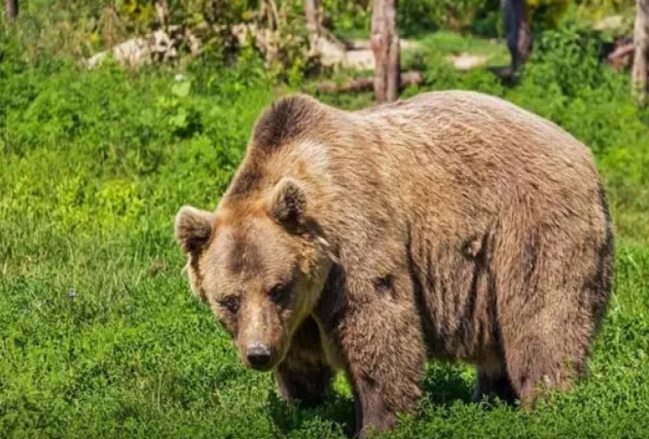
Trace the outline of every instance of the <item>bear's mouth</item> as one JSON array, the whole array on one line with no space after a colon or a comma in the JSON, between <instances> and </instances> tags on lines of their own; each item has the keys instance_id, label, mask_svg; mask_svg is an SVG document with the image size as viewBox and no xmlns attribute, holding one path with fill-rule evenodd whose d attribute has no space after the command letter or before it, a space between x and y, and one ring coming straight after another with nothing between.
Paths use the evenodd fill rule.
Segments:
<instances>
[{"instance_id":1,"label":"bear's mouth","mask_svg":"<svg viewBox=\"0 0 649 439\"><path fill-rule=\"evenodd\" d=\"M249 368L258 372L269 372L274 368L274 364L270 363L272 364L264 365L257 365L249 364L248 366Z\"/></svg>"}]
</instances>

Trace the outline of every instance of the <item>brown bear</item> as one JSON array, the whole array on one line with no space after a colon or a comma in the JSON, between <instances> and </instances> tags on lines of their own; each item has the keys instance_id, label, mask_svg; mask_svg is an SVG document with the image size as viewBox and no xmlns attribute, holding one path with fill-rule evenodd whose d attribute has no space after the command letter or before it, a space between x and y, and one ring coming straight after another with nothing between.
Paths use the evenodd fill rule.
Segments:
<instances>
[{"instance_id":1,"label":"brown bear","mask_svg":"<svg viewBox=\"0 0 649 439\"><path fill-rule=\"evenodd\" d=\"M425 93L410 99L355 112L342 111L300 94L279 99L256 122L243 162L213 213L183 206L176 217L176 236L188 258L187 268L192 290L204 300L232 336L243 364L259 370L273 372L284 399L314 405L326 397L335 370L344 370L353 390L359 433L394 426L397 414L413 409L422 393L420 386L427 358L467 361L478 367L476 397L518 398L528 407L544 389L566 389L586 371L587 359L611 295L614 241L605 193L588 148L554 124L501 99L473 92L446 91Z\"/></svg>"}]
</instances>

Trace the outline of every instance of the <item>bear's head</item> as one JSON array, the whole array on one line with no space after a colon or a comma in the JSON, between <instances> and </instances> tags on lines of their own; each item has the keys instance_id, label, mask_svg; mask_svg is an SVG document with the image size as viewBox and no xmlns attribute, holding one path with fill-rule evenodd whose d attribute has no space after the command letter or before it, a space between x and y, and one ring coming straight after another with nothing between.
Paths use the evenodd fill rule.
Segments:
<instances>
[{"instance_id":1,"label":"bear's head","mask_svg":"<svg viewBox=\"0 0 649 439\"><path fill-rule=\"evenodd\" d=\"M219 205L214 213L185 206L177 213L175 229L177 239L188 258L187 271L192 291L208 304L216 317L232 337L242 363L257 370L270 370L281 362L289 348L292 336L303 320L312 312L318 301L333 260L326 242L317 231L313 221L308 217L306 192L297 180L285 176L271 188L257 197Z\"/></svg>"}]
</instances>

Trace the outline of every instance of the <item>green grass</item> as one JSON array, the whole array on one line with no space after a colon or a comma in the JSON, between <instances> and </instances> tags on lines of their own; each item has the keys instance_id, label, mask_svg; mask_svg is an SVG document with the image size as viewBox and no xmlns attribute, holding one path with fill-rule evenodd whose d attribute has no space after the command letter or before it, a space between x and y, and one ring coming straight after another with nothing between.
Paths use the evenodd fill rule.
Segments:
<instances>
[{"instance_id":1,"label":"green grass","mask_svg":"<svg viewBox=\"0 0 649 439\"><path fill-rule=\"evenodd\" d=\"M307 410L281 403L270 377L242 368L225 334L214 321L208 309L192 298L181 270L185 260L173 241L173 217L183 203L213 209L239 162L254 120L277 92L257 62L249 58L230 71L199 65L185 74L192 82L174 80L175 71L150 69L134 75L109 66L90 73L49 59L37 65L23 64L16 48L0 45L0 95L3 105L0 142L0 438L278 438L343 438L351 429L354 409L348 386L339 378L332 399L322 408ZM599 66L591 66L569 50L570 57L560 52L570 38L564 36L551 52L541 52L516 88L506 88L482 70L461 75L432 55L423 61L429 79L423 88L406 90L406 96L429 89L468 88L500 95L560 123L592 147L610 195L618 237L615 294L590 366L590 377L568 394L556 395L534 412L468 402L474 383L474 371L464 365L431 363L427 371L421 408L389 437L464 438L636 438L649 437L649 269L648 132L645 113L637 111L628 97L626 79ZM351 109L369 104L368 94L320 97ZM439 32L431 37L449 49L465 47Z\"/></svg>"},{"instance_id":2,"label":"green grass","mask_svg":"<svg viewBox=\"0 0 649 439\"><path fill-rule=\"evenodd\" d=\"M488 39L471 36L463 36L456 33L441 30L436 32L424 35L415 40L420 43L424 52L429 56L432 54L439 54L443 56L454 55L458 55L465 53L487 57L487 66L507 66L510 62L508 50L503 42L493 39Z\"/></svg>"}]
</instances>

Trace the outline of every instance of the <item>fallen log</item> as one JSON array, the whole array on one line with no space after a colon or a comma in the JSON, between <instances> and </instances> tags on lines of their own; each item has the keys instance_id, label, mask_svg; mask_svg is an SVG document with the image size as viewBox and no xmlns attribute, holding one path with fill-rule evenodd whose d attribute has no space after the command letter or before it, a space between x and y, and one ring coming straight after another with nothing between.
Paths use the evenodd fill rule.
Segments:
<instances>
[{"instance_id":1,"label":"fallen log","mask_svg":"<svg viewBox=\"0 0 649 439\"><path fill-rule=\"evenodd\" d=\"M635 46L630 38L626 38L623 42L618 43L613 50L606 55L606 62L617 70L632 66L633 62Z\"/></svg>"},{"instance_id":2,"label":"fallen log","mask_svg":"<svg viewBox=\"0 0 649 439\"><path fill-rule=\"evenodd\" d=\"M634 49L634 43L629 43L616 47L612 52L607 55L607 61L614 67L619 69L620 68L630 64L632 57Z\"/></svg>"},{"instance_id":3,"label":"fallen log","mask_svg":"<svg viewBox=\"0 0 649 439\"><path fill-rule=\"evenodd\" d=\"M608 59L611 60L621 57L626 56L634 51L634 44L632 43L627 43L629 44L622 45L618 47L612 52L608 55Z\"/></svg>"},{"instance_id":4,"label":"fallen log","mask_svg":"<svg viewBox=\"0 0 649 439\"><path fill-rule=\"evenodd\" d=\"M333 92L350 92L369 91L373 90L374 78L369 77L367 78L355 78L343 84L338 84L333 81L324 81L318 84L318 90L322 92L332 93ZM400 85L401 89L411 85L419 85L423 83L425 79L423 72L417 71L411 71L407 72L403 72L400 76L401 78Z\"/></svg>"}]
</instances>

